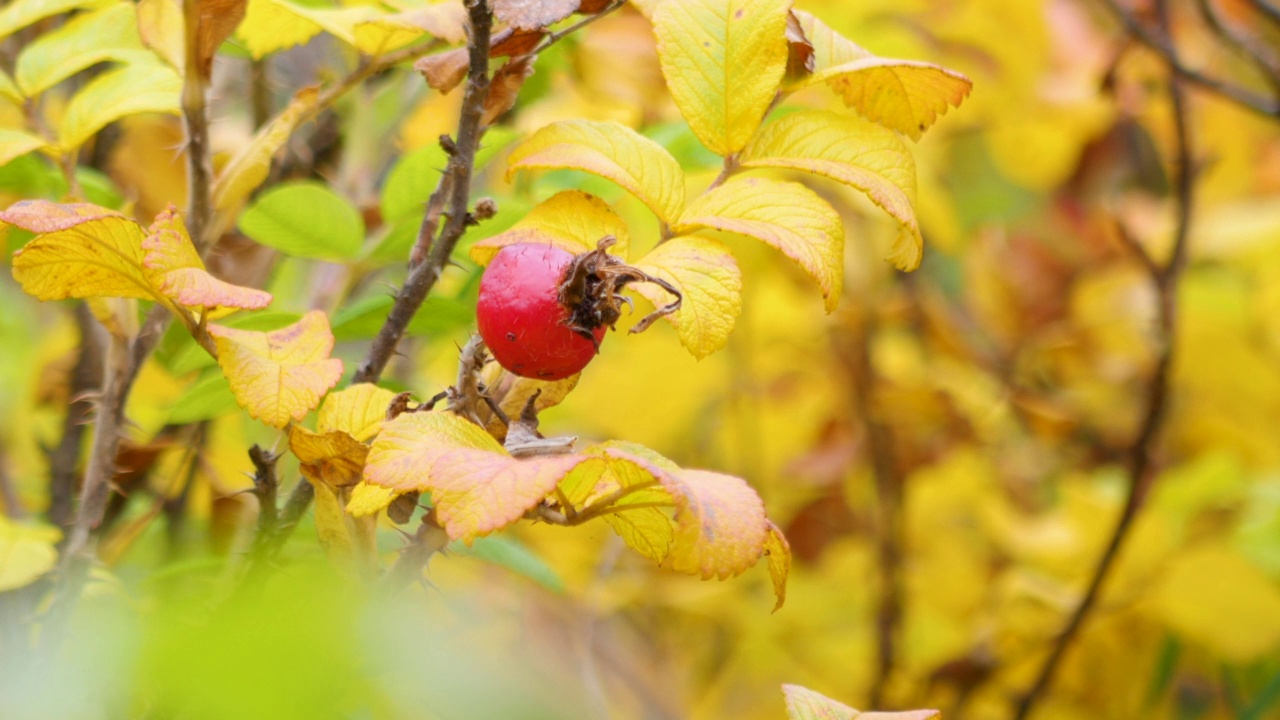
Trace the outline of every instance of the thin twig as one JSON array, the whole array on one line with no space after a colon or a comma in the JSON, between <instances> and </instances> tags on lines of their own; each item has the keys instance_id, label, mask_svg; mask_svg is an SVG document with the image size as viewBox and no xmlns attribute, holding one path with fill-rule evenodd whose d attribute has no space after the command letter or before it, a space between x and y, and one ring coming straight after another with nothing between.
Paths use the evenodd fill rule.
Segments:
<instances>
[{"instance_id":1,"label":"thin twig","mask_svg":"<svg viewBox=\"0 0 1280 720\"><path fill-rule=\"evenodd\" d=\"M439 238L432 245L427 259L413 267L384 324L354 376L352 383L376 382L394 353L410 321L438 279L467 226L471 178L475 156L483 129L481 125L484 103L489 91L489 42L492 20L487 0L470 0L467 4L471 21L468 76L461 107L457 138L444 175L436 191L448 184L448 218Z\"/></svg>"},{"instance_id":2,"label":"thin twig","mask_svg":"<svg viewBox=\"0 0 1280 720\"><path fill-rule=\"evenodd\" d=\"M1275 64L1275 57L1266 49L1258 45L1250 38L1238 32L1227 24L1219 15L1211 0L1196 0L1199 12L1206 25L1227 45L1253 64L1275 93L1280 93L1280 71Z\"/></svg>"},{"instance_id":3,"label":"thin twig","mask_svg":"<svg viewBox=\"0 0 1280 720\"><path fill-rule=\"evenodd\" d=\"M103 357L106 334L94 318L86 303L80 302L75 307L74 314L80 341L75 364L71 373L67 413L64 419L62 433L58 446L48 453L50 470L50 503L47 513L49 521L66 532L70 527L74 512L74 495L83 438L91 419L93 408L89 395L99 390L103 374Z\"/></svg>"},{"instance_id":4,"label":"thin twig","mask_svg":"<svg viewBox=\"0 0 1280 720\"><path fill-rule=\"evenodd\" d=\"M1102 4L1118 19L1132 37L1156 52L1170 69L1185 80L1230 100L1245 108L1269 117L1280 116L1280 101L1260 95L1244 88L1204 74L1185 65L1172 43L1167 29L1156 32L1148 28L1114 0L1102 0Z\"/></svg>"},{"instance_id":5,"label":"thin twig","mask_svg":"<svg viewBox=\"0 0 1280 720\"><path fill-rule=\"evenodd\" d=\"M181 103L187 143L189 204L185 220L190 236L198 250L203 251L211 241L207 234L212 211L211 191L212 183L212 170L207 111L207 95L209 80L201 73L200 42L201 15L197 0L183 0L186 52Z\"/></svg>"},{"instance_id":6,"label":"thin twig","mask_svg":"<svg viewBox=\"0 0 1280 720\"><path fill-rule=\"evenodd\" d=\"M1172 76L1169 81L1170 102L1176 130L1176 232L1171 257L1163 268L1155 267L1150 278L1159 295L1157 365L1147 392L1147 409L1139 432L1128 451L1128 485L1126 501L1103 554L1096 565L1088 587L1062 633L1057 638L1031 689L1021 698L1015 718L1024 720L1047 692L1063 656L1098 600L1101 590L1127 538L1152 484L1154 459L1169 400L1171 371L1176 343L1177 289L1187 261L1195 176L1184 93L1178 77ZM1162 32L1168 32L1168 9L1166 0L1160 0L1156 6Z\"/></svg>"}]
</instances>

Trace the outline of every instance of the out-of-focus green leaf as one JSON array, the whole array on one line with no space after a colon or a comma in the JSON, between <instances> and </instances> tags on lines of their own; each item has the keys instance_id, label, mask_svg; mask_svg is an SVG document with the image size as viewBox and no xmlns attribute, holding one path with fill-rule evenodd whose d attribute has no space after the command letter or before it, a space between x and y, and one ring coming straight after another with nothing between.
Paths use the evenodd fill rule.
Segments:
<instances>
[{"instance_id":1,"label":"out-of-focus green leaf","mask_svg":"<svg viewBox=\"0 0 1280 720\"><path fill-rule=\"evenodd\" d=\"M319 182L303 181L278 185L260 196L241 214L239 229L256 242L293 256L330 260L354 259L359 253L364 239L364 225L358 210L351 202Z\"/></svg>"}]
</instances>

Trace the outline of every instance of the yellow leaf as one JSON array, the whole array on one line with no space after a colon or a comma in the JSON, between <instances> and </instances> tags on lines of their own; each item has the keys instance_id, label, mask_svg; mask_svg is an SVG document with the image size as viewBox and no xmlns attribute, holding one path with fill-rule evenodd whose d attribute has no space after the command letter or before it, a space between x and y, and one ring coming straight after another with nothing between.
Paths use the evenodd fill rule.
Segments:
<instances>
[{"instance_id":1,"label":"yellow leaf","mask_svg":"<svg viewBox=\"0 0 1280 720\"><path fill-rule=\"evenodd\" d=\"M915 214L916 178L915 163L905 143L894 132L860 118L819 111L803 111L788 115L764 127L741 154L741 165L748 168L767 167L800 170L822 175L859 189L901 225L901 229L887 259L901 270L915 270L921 260L923 243Z\"/></svg>"},{"instance_id":2,"label":"yellow leaf","mask_svg":"<svg viewBox=\"0 0 1280 720\"><path fill-rule=\"evenodd\" d=\"M327 317L322 311L312 311L303 316L297 323L269 333L241 330L211 324L207 330L213 338L218 352L218 361L237 401L252 416L274 427L283 428L291 421L301 420L341 378L343 361L329 357L334 341Z\"/></svg>"},{"instance_id":3,"label":"yellow leaf","mask_svg":"<svg viewBox=\"0 0 1280 720\"><path fill-rule=\"evenodd\" d=\"M24 586L53 569L57 562L58 554L54 544L60 539L60 532L53 527L28 525L15 523L0 514L0 592Z\"/></svg>"},{"instance_id":4,"label":"yellow leaf","mask_svg":"<svg viewBox=\"0 0 1280 720\"><path fill-rule=\"evenodd\" d=\"M206 270L187 232L184 222L174 206L170 205L168 209L157 216L142 244L145 254L143 264L155 288L180 305L196 308L217 308L261 309L271 304L272 296L264 291L234 285L215 278Z\"/></svg>"},{"instance_id":5,"label":"yellow leaf","mask_svg":"<svg viewBox=\"0 0 1280 720\"><path fill-rule=\"evenodd\" d=\"M26 95L34 96L88 67L106 61L128 61L149 56L139 37L135 7L129 2L115 2L97 11L78 15L58 29L40 35L21 52L14 67L14 79Z\"/></svg>"},{"instance_id":6,"label":"yellow leaf","mask_svg":"<svg viewBox=\"0 0 1280 720\"><path fill-rule=\"evenodd\" d=\"M787 713L790 720L938 720L942 715L936 710L920 710L897 712L861 712L816 692L800 686L784 684L782 690L786 700Z\"/></svg>"},{"instance_id":7,"label":"yellow leaf","mask_svg":"<svg viewBox=\"0 0 1280 720\"><path fill-rule=\"evenodd\" d=\"M323 31L320 25L296 11L296 6L276 0L249 0L244 18L235 33L254 59L260 59L271 53L305 43Z\"/></svg>"},{"instance_id":8,"label":"yellow leaf","mask_svg":"<svg viewBox=\"0 0 1280 720\"><path fill-rule=\"evenodd\" d=\"M317 429L321 432L342 431L363 442L373 438L380 429L388 408L396 393L369 383L358 383L327 396L317 413Z\"/></svg>"},{"instance_id":9,"label":"yellow leaf","mask_svg":"<svg viewBox=\"0 0 1280 720\"><path fill-rule=\"evenodd\" d=\"M667 281L681 291L683 298L680 310L666 317L677 330L681 342L696 358L701 359L724 347L742 308L741 293L741 274L734 258L723 244L716 240L695 236L684 236L671 239L657 246L636 264L640 270ZM652 283L642 283L629 286L658 306L664 305L674 300L664 289Z\"/></svg>"},{"instance_id":10,"label":"yellow leaf","mask_svg":"<svg viewBox=\"0 0 1280 720\"><path fill-rule=\"evenodd\" d=\"M472 449L455 449L438 455L424 475L420 489L430 492L439 520L451 539L459 539L469 544L477 538L515 522L552 492L563 477L588 458L580 455L536 457L516 459L505 454Z\"/></svg>"},{"instance_id":11,"label":"yellow leaf","mask_svg":"<svg viewBox=\"0 0 1280 720\"><path fill-rule=\"evenodd\" d=\"M684 205L683 175L677 161L657 143L618 123L582 120L571 120L554 123L542 128L511 151L508 177L522 169L576 169L595 174L614 182L638 197L666 224L671 224L679 217Z\"/></svg>"},{"instance_id":12,"label":"yellow leaf","mask_svg":"<svg viewBox=\"0 0 1280 720\"><path fill-rule=\"evenodd\" d=\"M1274 656L1280 645L1280 591L1266 574L1229 548L1217 544L1195 548L1171 560L1168 570L1155 584L1152 592L1157 613L1173 630L1209 648L1213 655L1228 662L1243 664Z\"/></svg>"},{"instance_id":13,"label":"yellow leaf","mask_svg":"<svg viewBox=\"0 0 1280 720\"><path fill-rule=\"evenodd\" d=\"M5 165L16 158L47 146L44 140L36 136L28 134L22 131L0 128L0 166Z\"/></svg>"},{"instance_id":14,"label":"yellow leaf","mask_svg":"<svg viewBox=\"0 0 1280 720\"><path fill-rule=\"evenodd\" d=\"M842 288L844 236L841 220L834 210L814 192L800 184L755 178L735 178L693 200L674 229L678 233L688 233L704 227L755 237L776 248L795 261L818 282L825 299L828 313L837 306Z\"/></svg>"},{"instance_id":15,"label":"yellow leaf","mask_svg":"<svg viewBox=\"0 0 1280 720\"><path fill-rule=\"evenodd\" d=\"M142 42L173 68L182 73L185 62L185 27L180 0L139 0L137 7L137 19L138 33Z\"/></svg>"},{"instance_id":16,"label":"yellow leaf","mask_svg":"<svg viewBox=\"0 0 1280 720\"><path fill-rule=\"evenodd\" d=\"M764 547L764 551L767 557L768 568L776 598L774 612L781 608L785 602L786 597L787 581L789 575L791 563L791 552L789 544L782 532L770 521L767 524L767 534Z\"/></svg>"},{"instance_id":17,"label":"yellow leaf","mask_svg":"<svg viewBox=\"0 0 1280 720\"><path fill-rule=\"evenodd\" d=\"M972 82L963 75L930 63L874 57L867 57L819 71L802 81L801 86L824 83L842 97L846 105L855 109L869 119L917 140L949 106L958 107L971 90Z\"/></svg>"},{"instance_id":18,"label":"yellow leaf","mask_svg":"<svg viewBox=\"0 0 1280 720\"><path fill-rule=\"evenodd\" d=\"M353 35L355 47L362 52L374 56L403 47L422 38L425 33L454 45L465 40L466 12L461 3L451 1L407 12L383 16L358 23L354 26Z\"/></svg>"},{"instance_id":19,"label":"yellow leaf","mask_svg":"<svg viewBox=\"0 0 1280 720\"><path fill-rule=\"evenodd\" d=\"M673 569L678 572L700 575L704 579L715 577L722 579L737 575L755 565L764 551L767 527L763 504L757 493L740 478L707 471L684 469L678 475L662 477L663 487L673 496L676 506L676 531L670 557Z\"/></svg>"},{"instance_id":20,"label":"yellow leaf","mask_svg":"<svg viewBox=\"0 0 1280 720\"><path fill-rule=\"evenodd\" d=\"M351 486L360 483L369 448L346 432L339 430L315 433L295 424L289 426L289 448L300 461L300 472L310 480L334 487Z\"/></svg>"},{"instance_id":21,"label":"yellow leaf","mask_svg":"<svg viewBox=\"0 0 1280 720\"><path fill-rule=\"evenodd\" d=\"M550 244L576 254L595 249L598 241L608 235L612 235L619 241L609 249L609 253L625 258L629 247L629 235L627 225L609 204L597 197L581 191L570 190L560 192L537 206L505 232L475 243L470 250L471 259L486 266L503 246L521 243Z\"/></svg>"},{"instance_id":22,"label":"yellow leaf","mask_svg":"<svg viewBox=\"0 0 1280 720\"><path fill-rule=\"evenodd\" d=\"M661 66L673 99L699 140L712 151L724 157L740 150L754 133L777 94L787 65L788 48L785 36L787 15L791 3L786 0L685 0L658 5L653 20Z\"/></svg>"},{"instance_id":23,"label":"yellow leaf","mask_svg":"<svg viewBox=\"0 0 1280 720\"><path fill-rule=\"evenodd\" d=\"M297 127L310 118L315 109L319 93L316 87L308 87L298 92L288 107L271 122L257 132L251 142L243 147L227 164L218 175L213 185L212 196L215 208L224 212L231 210L251 194L267 177L273 155L284 145Z\"/></svg>"},{"instance_id":24,"label":"yellow leaf","mask_svg":"<svg viewBox=\"0 0 1280 720\"><path fill-rule=\"evenodd\" d=\"M97 7L111 1L107 0L12 0L0 8L0 39L5 37L44 18L77 9Z\"/></svg>"},{"instance_id":25,"label":"yellow leaf","mask_svg":"<svg viewBox=\"0 0 1280 720\"><path fill-rule=\"evenodd\" d=\"M375 514L387 508L395 498L401 494L395 490L361 481L351 489L350 497L346 506L347 512L356 517L362 517Z\"/></svg>"},{"instance_id":26,"label":"yellow leaf","mask_svg":"<svg viewBox=\"0 0 1280 720\"><path fill-rule=\"evenodd\" d=\"M444 412L419 412L402 414L383 424L382 429L373 441L364 476L366 482L403 492L422 491L426 474L432 462L442 453L461 448L475 449L499 453L503 452L502 446L480 427L452 413Z\"/></svg>"},{"instance_id":27,"label":"yellow leaf","mask_svg":"<svg viewBox=\"0 0 1280 720\"><path fill-rule=\"evenodd\" d=\"M19 105L23 103L24 99L23 95L9 75L2 69L0 69L0 96L8 99Z\"/></svg>"},{"instance_id":28,"label":"yellow leaf","mask_svg":"<svg viewBox=\"0 0 1280 720\"><path fill-rule=\"evenodd\" d=\"M669 557L675 538L675 530L671 517L675 502L668 490L660 485L660 478L670 472L679 472L679 468L646 448L628 443L607 443L592 450L593 454L598 453L606 460L605 470L593 489L593 495L604 495L621 489L647 485L653 486L633 491L610 506L619 510L602 517L632 550L660 564Z\"/></svg>"},{"instance_id":29,"label":"yellow leaf","mask_svg":"<svg viewBox=\"0 0 1280 720\"><path fill-rule=\"evenodd\" d=\"M0 214L0 220L38 234L36 238L14 254L13 275L27 293L41 300L56 300L70 298L115 297L165 300L153 286L143 266L144 255L141 244L146 234L138 224L116 212L88 203L61 205L41 200L19 202Z\"/></svg>"},{"instance_id":30,"label":"yellow leaf","mask_svg":"<svg viewBox=\"0 0 1280 720\"><path fill-rule=\"evenodd\" d=\"M496 441L477 425L448 412L405 413L386 423L372 445L364 473L365 482L403 492L429 492L439 520L451 539L460 539L469 544L476 538L512 523L552 492L562 478L587 458L583 456L562 456L518 460L509 456Z\"/></svg>"},{"instance_id":31,"label":"yellow leaf","mask_svg":"<svg viewBox=\"0 0 1280 720\"><path fill-rule=\"evenodd\" d=\"M179 97L182 81L172 68L162 64L147 52L147 62L132 63L128 66L99 75L73 96L62 119L59 131L59 144L65 149L76 148L109 123L129 115L148 112L179 114Z\"/></svg>"},{"instance_id":32,"label":"yellow leaf","mask_svg":"<svg viewBox=\"0 0 1280 720\"><path fill-rule=\"evenodd\" d=\"M345 560L362 557L369 563L375 553L376 537L376 519L372 517L351 515L343 510L348 501L348 489L312 482L315 492L315 523L319 542L330 557Z\"/></svg>"},{"instance_id":33,"label":"yellow leaf","mask_svg":"<svg viewBox=\"0 0 1280 720\"><path fill-rule=\"evenodd\" d=\"M836 32L812 14L799 10L793 10L792 13L796 18L805 37L813 48L813 71L818 72L826 69L871 56L871 53Z\"/></svg>"},{"instance_id":34,"label":"yellow leaf","mask_svg":"<svg viewBox=\"0 0 1280 720\"><path fill-rule=\"evenodd\" d=\"M508 372L495 362L487 364L482 371L481 380L487 394L509 418L518 418L531 397L537 392L537 398L534 402L535 410L539 413L562 402L578 383L581 374L576 374L560 380L548 381L521 377ZM485 414L486 407L481 412L489 433L495 437L504 436L506 429L502 421L491 413Z\"/></svg>"}]
</instances>

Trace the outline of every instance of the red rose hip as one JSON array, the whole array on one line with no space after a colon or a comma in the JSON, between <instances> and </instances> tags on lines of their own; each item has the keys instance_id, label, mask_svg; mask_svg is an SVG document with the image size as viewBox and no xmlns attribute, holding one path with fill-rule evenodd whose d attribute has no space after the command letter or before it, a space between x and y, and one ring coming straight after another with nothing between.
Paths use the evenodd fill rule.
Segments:
<instances>
[{"instance_id":1,"label":"red rose hip","mask_svg":"<svg viewBox=\"0 0 1280 720\"><path fill-rule=\"evenodd\" d=\"M477 315L479 331L489 350L500 365L516 375L543 380L556 380L568 377L582 370L597 353L597 344L603 340L606 329L603 325L592 330L596 343L570 328L570 312L559 300L560 286L575 256L566 250L550 245L522 243L506 246L497 253L486 268L480 282Z\"/></svg>"}]
</instances>

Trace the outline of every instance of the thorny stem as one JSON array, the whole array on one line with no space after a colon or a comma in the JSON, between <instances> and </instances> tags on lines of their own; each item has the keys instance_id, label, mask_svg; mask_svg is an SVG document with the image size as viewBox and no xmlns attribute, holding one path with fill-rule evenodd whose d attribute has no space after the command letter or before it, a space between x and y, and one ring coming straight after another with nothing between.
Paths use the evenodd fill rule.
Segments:
<instances>
[{"instance_id":1,"label":"thorny stem","mask_svg":"<svg viewBox=\"0 0 1280 720\"><path fill-rule=\"evenodd\" d=\"M467 5L471 22L471 36L469 40L469 71L461 107L457 138L447 167L435 193L448 186L448 217L440 237L432 243L429 254L425 260L413 266L384 324L354 376L352 383L376 382L390 360L410 321L438 279L467 226L471 178L475 156L483 130L481 123L484 105L489 89L489 45L492 17L487 0L468 0Z\"/></svg>"},{"instance_id":2,"label":"thorny stem","mask_svg":"<svg viewBox=\"0 0 1280 720\"><path fill-rule=\"evenodd\" d=\"M1186 66L1173 45L1167 23L1162 22L1159 31L1152 31L1114 0L1102 0L1103 5L1119 20L1131 37L1155 51L1170 69L1184 80L1228 99L1245 108L1268 117L1280 117L1280 100L1265 97L1249 90L1202 73Z\"/></svg>"},{"instance_id":3,"label":"thorny stem","mask_svg":"<svg viewBox=\"0 0 1280 720\"><path fill-rule=\"evenodd\" d=\"M1104 552L1096 566L1084 596L1055 642L1031 689L1021 699L1015 717L1019 720L1028 718L1036 704L1048 691L1062 657L1098 600L1102 588L1128 536L1133 523L1152 485L1152 467L1169 399L1171 370L1176 342L1177 290L1187 259L1195 177L1184 93L1178 77L1169 79L1169 97L1176 130L1176 233L1171 257L1163 268L1156 266L1150 278L1158 293L1159 347L1155 372L1147 392L1147 408L1140 431L1128 451L1128 487L1126 501ZM1168 10L1166 1L1161 0L1156 6L1162 32L1168 32Z\"/></svg>"},{"instance_id":4,"label":"thorny stem","mask_svg":"<svg viewBox=\"0 0 1280 720\"><path fill-rule=\"evenodd\" d=\"M211 190L212 184L212 171L207 110L207 93L209 82L200 71L199 43L200 11L197 0L183 0L186 55L181 105L187 138L189 205L185 220L190 235L201 254L211 242L207 232L212 212Z\"/></svg>"},{"instance_id":5,"label":"thorny stem","mask_svg":"<svg viewBox=\"0 0 1280 720\"><path fill-rule=\"evenodd\" d=\"M422 571L432 556L446 547L449 541L448 535L441 527L436 519L434 508L424 515L418 528L408 544L402 549L400 555L388 570L378 581L378 587L385 595L393 595L422 577Z\"/></svg>"},{"instance_id":6,"label":"thorny stem","mask_svg":"<svg viewBox=\"0 0 1280 720\"><path fill-rule=\"evenodd\" d=\"M74 313L80 338L76 361L70 379L69 402L58 446L48 452L50 471L50 504L48 510L48 520L65 532L70 528L74 513L75 486L83 436L92 419L93 403L87 394L99 389L103 374L102 360L106 335L84 302L76 304Z\"/></svg>"}]
</instances>

